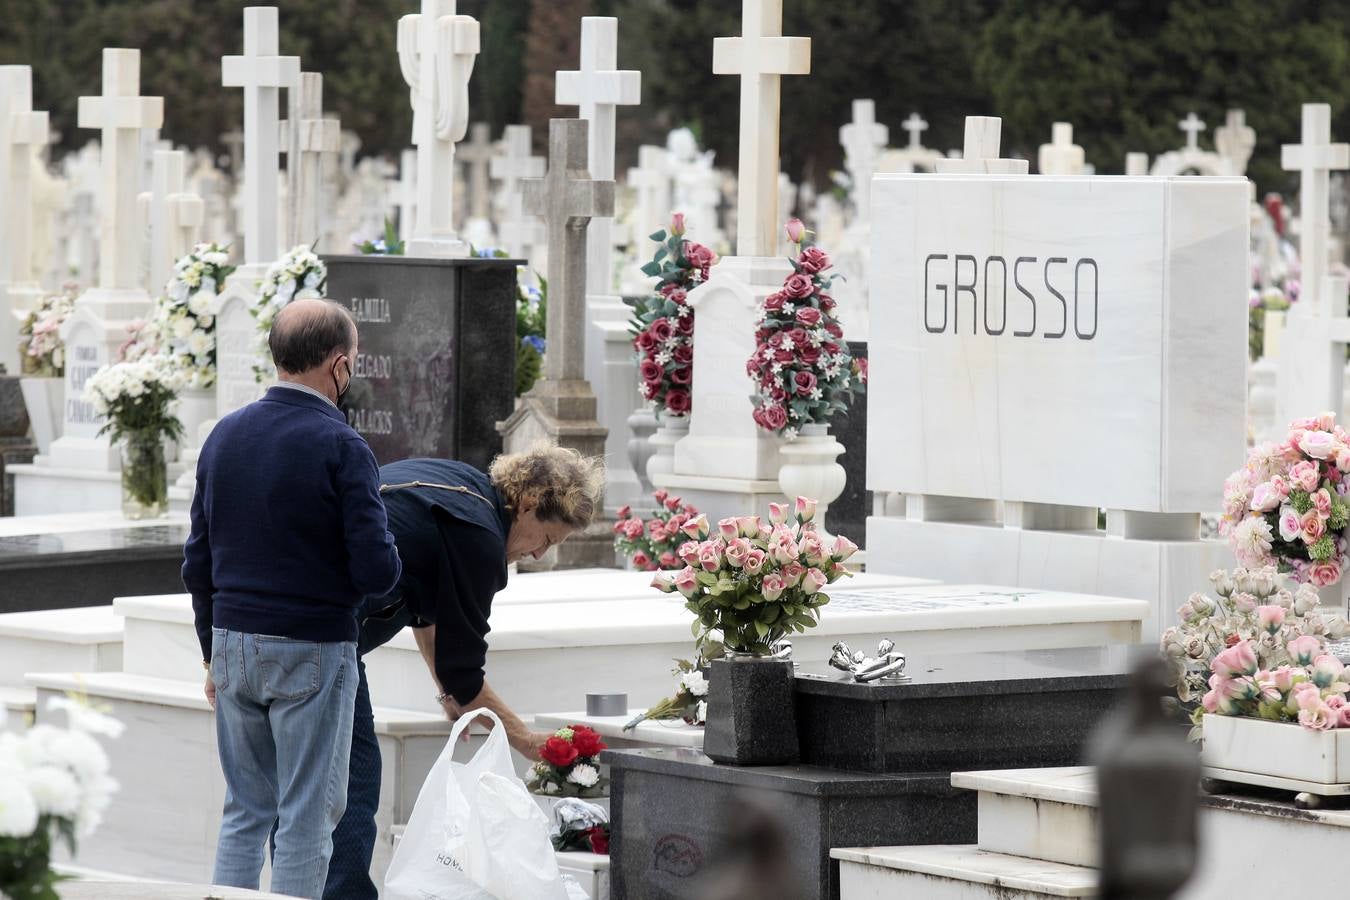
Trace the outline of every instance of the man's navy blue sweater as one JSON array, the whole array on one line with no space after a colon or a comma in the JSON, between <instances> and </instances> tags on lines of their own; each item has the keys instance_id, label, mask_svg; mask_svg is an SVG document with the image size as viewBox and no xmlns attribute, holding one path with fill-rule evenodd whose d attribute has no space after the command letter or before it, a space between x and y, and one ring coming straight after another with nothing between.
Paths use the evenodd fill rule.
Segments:
<instances>
[{"instance_id":1,"label":"man's navy blue sweater","mask_svg":"<svg viewBox=\"0 0 1350 900\"><path fill-rule=\"evenodd\" d=\"M401 565L379 492L379 475L374 454L337 408L318 397L290 388L272 387L262 399L222 418L201 449L182 578L192 600L204 659L211 658L211 626L247 633L265 634L319 642L355 641L358 631L356 608L365 596L386 594L399 580Z\"/></svg>"}]
</instances>

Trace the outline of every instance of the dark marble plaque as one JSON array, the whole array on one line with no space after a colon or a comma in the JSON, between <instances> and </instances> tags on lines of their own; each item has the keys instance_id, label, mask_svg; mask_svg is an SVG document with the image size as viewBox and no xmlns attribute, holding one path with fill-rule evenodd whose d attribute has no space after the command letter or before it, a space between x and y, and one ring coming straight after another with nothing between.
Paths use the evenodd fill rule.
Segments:
<instances>
[{"instance_id":1,"label":"dark marble plaque","mask_svg":"<svg viewBox=\"0 0 1350 900\"><path fill-rule=\"evenodd\" d=\"M182 592L181 571L184 543L189 532L186 525L155 525L142 527L65 533L0 537L0 613L104 605L111 603L115 597Z\"/></svg>"},{"instance_id":2,"label":"dark marble plaque","mask_svg":"<svg viewBox=\"0 0 1350 900\"><path fill-rule=\"evenodd\" d=\"M329 298L349 308L357 318L360 337L352 387L341 404L350 424L365 437L381 464L409 457L454 458L484 470L502 446L494 425L514 410L516 261L499 259L430 259L376 256L327 256Z\"/></svg>"},{"instance_id":3,"label":"dark marble plaque","mask_svg":"<svg viewBox=\"0 0 1350 900\"><path fill-rule=\"evenodd\" d=\"M1125 685L1132 647L1108 647L956 654L909 653L907 671L914 680L906 684L858 684L843 672L799 672L796 684L796 713L802 762L859 772L930 772L1075 765L1082 763L1087 740L1101 717L1113 707Z\"/></svg>"},{"instance_id":4,"label":"dark marble plaque","mask_svg":"<svg viewBox=\"0 0 1350 900\"><path fill-rule=\"evenodd\" d=\"M615 900L670 898L699 900L711 894L710 885L740 822L738 803L747 801L771 812L784 830L794 882L811 898L839 898L838 865L828 857L834 847L974 842L976 831L976 795L952 788L948 775L866 775L809 767L743 767L716 765L695 750L672 748L606 752L611 774L611 897Z\"/></svg>"},{"instance_id":5,"label":"dark marble plaque","mask_svg":"<svg viewBox=\"0 0 1350 900\"><path fill-rule=\"evenodd\" d=\"M871 514L872 495L865 487L866 478L867 424L868 398L865 393L856 397L848 413L836 415L830 422L831 433L846 448L839 461L846 471L845 488L840 497L827 508L826 527L831 534L841 534L851 539L861 547L866 547L866 519ZM856 359L868 359L868 346L866 342L849 342L849 350Z\"/></svg>"}]
</instances>

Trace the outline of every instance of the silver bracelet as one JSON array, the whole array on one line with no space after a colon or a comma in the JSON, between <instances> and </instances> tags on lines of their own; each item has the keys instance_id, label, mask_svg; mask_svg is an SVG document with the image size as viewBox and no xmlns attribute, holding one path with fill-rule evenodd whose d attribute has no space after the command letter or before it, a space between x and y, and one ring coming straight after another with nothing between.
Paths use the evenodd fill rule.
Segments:
<instances>
[{"instance_id":1,"label":"silver bracelet","mask_svg":"<svg viewBox=\"0 0 1350 900\"><path fill-rule=\"evenodd\" d=\"M435 699L438 705L442 705L451 695L447 692L443 692L438 694Z\"/></svg>"}]
</instances>

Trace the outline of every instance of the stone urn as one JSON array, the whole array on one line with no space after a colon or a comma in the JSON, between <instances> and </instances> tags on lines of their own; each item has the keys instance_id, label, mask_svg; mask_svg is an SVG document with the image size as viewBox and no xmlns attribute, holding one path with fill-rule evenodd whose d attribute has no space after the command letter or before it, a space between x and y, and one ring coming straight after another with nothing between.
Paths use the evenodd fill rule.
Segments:
<instances>
[{"instance_id":1,"label":"stone urn","mask_svg":"<svg viewBox=\"0 0 1350 900\"><path fill-rule=\"evenodd\" d=\"M60 377L21 376L19 384L39 454L47 454L53 441L61 436L64 420L65 379Z\"/></svg>"},{"instance_id":2,"label":"stone urn","mask_svg":"<svg viewBox=\"0 0 1350 900\"><path fill-rule=\"evenodd\" d=\"M809 424L802 427L796 439L785 443L779 450L783 461L779 471L779 486L790 502L798 496L817 500L817 531L823 539L830 539L824 528L827 507L842 495L846 482L846 471L836 460L846 449L829 432L827 424Z\"/></svg>"},{"instance_id":3,"label":"stone urn","mask_svg":"<svg viewBox=\"0 0 1350 900\"><path fill-rule=\"evenodd\" d=\"M689 416L674 416L660 412L656 416L658 427L649 440L653 450L646 464L647 481L651 484L655 485L659 476L674 473L674 452L675 444L689 434L690 422Z\"/></svg>"},{"instance_id":4,"label":"stone urn","mask_svg":"<svg viewBox=\"0 0 1350 900\"><path fill-rule=\"evenodd\" d=\"M644 494L650 495L655 489L648 477L648 462L657 450L650 440L658 428L658 423L654 412L649 405L645 405L631 414L626 421L630 436L627 445L629 459Z\"/></svg>"},{"instance_id":5,"label":"stone urn","mask_svg":"<svg viewBox=\"0 0 1350 900\"><path fill-rule=\"evenodd\" d=\"M790 660L727 651L727 658L711 661L707 716L704 739L704 753L715 762L743 766L787 765L797 763L800 757L795 718L794 667Z\"/></svg>"}]
</instances>

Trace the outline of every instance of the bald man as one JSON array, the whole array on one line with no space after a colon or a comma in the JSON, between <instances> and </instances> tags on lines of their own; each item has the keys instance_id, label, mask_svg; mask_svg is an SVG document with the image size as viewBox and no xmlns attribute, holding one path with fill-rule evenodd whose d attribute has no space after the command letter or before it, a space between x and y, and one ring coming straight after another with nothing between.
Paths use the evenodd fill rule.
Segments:
<instances>
[{"instance_id":1,"label":"bald man","mask_svg":"<svg viewBox=\"0 0 1350 900\"><path fill-rule=\"evenodd\" d=\"M277 315L268 341L279 377L263 398L221 419L201 449L182 576L192 600L206 674L205 693L216 712L218 749L227 789L212 883L257 890L268 835L276 823L271 892L317 900L322 895L332 849L332 832L345 810L355 695L357 688L357 610L365 596L387 594L399 580L401 565L380 496L377 463L365 441L348 424L336 404L350 384L358 337L355 322L345 309L322 300L298 300Z\"/></svg>"}]
</instances>

